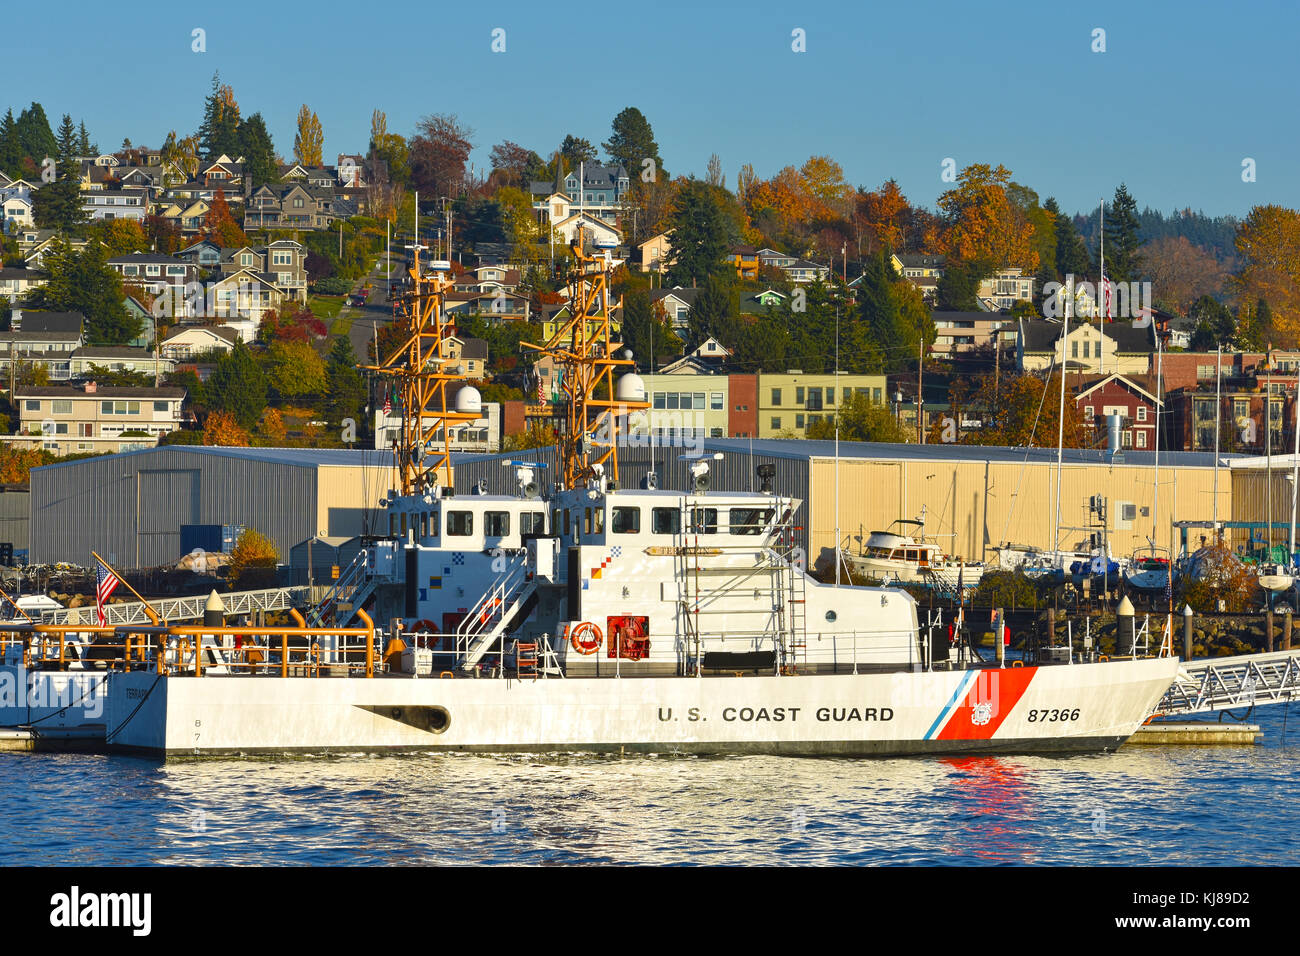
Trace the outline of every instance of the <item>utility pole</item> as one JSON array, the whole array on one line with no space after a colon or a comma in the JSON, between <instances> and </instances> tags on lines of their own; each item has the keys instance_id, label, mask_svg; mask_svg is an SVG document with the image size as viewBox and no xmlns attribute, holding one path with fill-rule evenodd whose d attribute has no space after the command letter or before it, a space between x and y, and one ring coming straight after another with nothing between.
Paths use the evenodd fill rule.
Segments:
<instances>
[{"instance_id":1,"label":"utility pole","mask_svg":"<svg viewBox=\"0 0 1300 956\"><path fill-rule=\"evenodd\" d=\"M922 332L919 349L918 378L917 412L918 444L925 444L923 409L923 370L924 348L924 333Z\"/></svg>"}]
</instances>

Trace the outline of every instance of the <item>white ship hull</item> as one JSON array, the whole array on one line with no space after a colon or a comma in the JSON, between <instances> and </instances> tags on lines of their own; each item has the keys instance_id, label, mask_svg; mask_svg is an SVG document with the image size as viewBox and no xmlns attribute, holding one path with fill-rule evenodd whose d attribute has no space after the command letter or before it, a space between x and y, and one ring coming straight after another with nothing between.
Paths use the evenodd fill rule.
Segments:
<instances>
[{"instance_id":1,"label":"white ship hull","mask_svg":"<svg viewBox=\"0 0 1300 956\"><path fill-rule=\"evenodd\" d=\"M144 671L116 675L107 708L108 747L163 756L381 751L763 753L864 755L1111 750L1127 739L1148 716L1176 674L1177 658L1090 664L979 670L800 676L499 679L390 677L322 679L265 677L161 677Z\"/></svg>"}]
</instances>

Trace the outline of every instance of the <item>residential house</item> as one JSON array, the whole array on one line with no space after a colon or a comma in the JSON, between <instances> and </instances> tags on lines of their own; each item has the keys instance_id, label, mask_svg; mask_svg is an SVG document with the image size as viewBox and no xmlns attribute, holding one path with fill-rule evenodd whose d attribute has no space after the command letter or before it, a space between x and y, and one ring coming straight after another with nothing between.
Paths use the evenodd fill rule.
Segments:
<instances>
[{"instance_id":1,"label":"residential house","mask_svg":"<svg viewBox=\"0 0 1300 956\"><path fill-rule=\"evenodd\" d=\"M733 353L715 338L709 335L699 346L660 368L659 373L664 375L683 374L712 374L722 371Z\"/></svg>"},{"instance_id":2,"label":"residential house","mask_svg":"<svg viewBox=\"0 0 1300 956\"><path fill-rule=\"evenodd\" d=\"M226 189L228 195L238 195L243 181L244 168L243 157L233 159L227 155L223 154L200 168L198 177L204 182L210 185L218 185Z\"/></svg>"},{"instance_id":3,"label":"residential house","mask_svg":"<svg viewBox=\"0 0 1300 956\"><path fill-rule=\"evenodd\" d=\"M1019 324L1010 318L995 313L935 311L931 314L936 328L936 340L930 351L931 355L947 358L957 354L992 347L996 340L1000 340L1005 351L1015 346Z\"/></svg>"},{"instance_id":4,"label":"residential house","mask_svg":"<svg viewBox=\"0 0 1300 956\"><path fill-rule=\"evenodd\" d=\"M186 390L181 388L100 387L92 381L80 386L16 387L13 400L19 411L19 432L41 436L47 449L60 454L104 450L94 439L106 439L118 442L156 444L158 438L180 427Z\"/></svg>"},{"instance_id":5,"label":"residential house","mask_svg":"<svg viewBox=\"0 0 1300 956\"><path fill-rule=\"evenodd\" d=\"M752 245L739 245L731 247L727 256L727 261L736 271L737 276L742 279L758 279L760 264L757 250Z\"/></svg>"},{"instance_id":6,"label":"residential house","mask_svg":"<svg viewBox=\"0 0 1300 956\"><path fill-rule=\"evenodd\" d=\"M12 312L10 322L11 330L15 332L21 331L34 334L53 332L83 334L86 319L82 313L22 308L15 308Z\"/></svg>"},{"instance_id":7,"label":"residential house","mask_svg":"<svg viewBox=\"0 0 1300 956\"><path fill-rule=\"evenodd\" d=\"M236 343L241 341L241 335L237 330L218 325L178 325L165 336L161 344L160 353L163 358L179 363L190 361L200 356L216 352L227 352L232 351Z\"/></svg>"},{"instance_id":8,"label":"residential house","mask_svg":"<svg viewBox=\"0 0 1300 956\"><path fill-rule=\"evenodd\" d=\"M1070 323L1067 336L1064 323L1051 320L1033 320L1019 319L1017 323L1017 368L1024 372L1044 373L1064 367L1068 373L1100 375L1115 372L1127 375L1142 375L1148 372L1154 350L1154 337L1150 326L1135 328L1129 323L1107 323L1104 329L1086 322Z\"/></svg>"},{"instance_id":9,"label":"residential house","mask_svg":"<svg viewBox=\"0 0 1300 956\"><path fill-rule=\"evenodd\" d=\"M139 321L141 332L127 343L130 348L153 348L156 331L156 321L152 308L145 306L143 302L130 294L124 297L124 304L129 314Z\"/></svg>"},{"instance_id":10,"label":"residential house","mask_svg":"<svg viewBox=\"0 0 1300 956\"><path fill-rule=\"evenodd\" d=\"M210 271L218 269L222 261L222 249L218 244L209 239L204 239L190 245L176 253L177 258L193 263L201 269Z\"/></svg>"},{"instance_id":11,"label":"residential house","mask_svg":"<svg viewBox=\"0 0 1300 956\"><path fill-rule=\"evenodd\" d=\"M566 218L551 224L557 241L561 240L566 244L571 244L575 239L580 229L586 238L598 245L607 244L620 245L623 240L622 231L588 211L574 213Z\"/></svg>"},{"instance_id":12,"label":"residential house","mask_svg":"<svg viewBox=\"0 0 1300 956\"><path fill-rule=\"evenodd\" d=\"M454 335L443 340L443 357L452 360L457 364L445 367L450 374L462 374L475 380L487 378L488 350L488 343L483 339L468 337L463 339Z\"/></svg>"},{"instance_id":13,"label":"residential house","mask_svg":"<svg viewBox=\"0 0 1300 956\"><path fill-rule=\"evenodd\" d=\"M124 187L115 189L105 189L97 191L86 191L82 193L83 208L89 217L94 220L133 219L142 223L148 214L149 199L146 189Z\"/></svg>"},{"instance_id":14,"label":"residential house","mask_svg":"<svg viewBox=\"0 0 1300 956\"><path fill-rule=\"evenodd\" d=\"M187 284L197 282L199 266L176 257L151 253L135 253L108 259L108 266L122 276L124 285L142 287L156 297L168 291L184 293Z\"/></svg>"},{"instance_id":15,"label":"residential house","mask_svg":"<svg viewBox=\"0 0 1300 956\"><path fill-rule=\"evenodd\" d=\"M71 377L71 359L73 352L84 343L81 331L35 331L28 329L16 329L9 332L0 333L0 374L7 383L18 370L28 367L42 367L50 381L65 381Z\"/></svg>"},{"instance_id":16,"label":"residential house","mask_svg":"<svg viewBox=\"0 0 1300 956\"><path fill-rule=\"evenodd\" d=\"M757 250L757 255L761 266L781 269L785 269L792 266L798 261L798 257L788 255L767 247Z\"/></svg>"},{"instance_id":17,"label":"residential house","mask_svg":"<svg viewBox=\"0 0 1300 956\"><path fill-rule=\"evenodd\" d=\"M283 184L265 184L253 192L247 203L244 218L244 231L272 229L297 229L312 230L329 228L334 220L333 194L330 189L316 189L298 182Z\"/></svg>"},{"instance_id":18,"label":"residential house","mask_svg":"<svg viewBox=\"0 0 1300 956\"><path fill-rule=\"evenodd\" d=\"M764 315L785 302L788 296L776 290L769 288L755 294L742 298L739 305L739 313L743 315Z\"/></svg>"},{"instance_id":19,"label":"residential house","mask_svg":"<svg viewBox=\"0 0 1300 956\"><path fill-rule=\"evenodd\" d=\"M79 251L85 248L89 241L85 239L71 238L64 239L41 229L38 234L42 235L43 237L23 250L24 262L27 269L32 270L44 269L44 257L51 249L56 241L64 241L75 251Z\"/></svg>"},{"instance_id":20,"label":"residential house","mask_svg":"<svg viewBox=\"0 0 1300 956\"><path fill-rule=\"evenodd\" d=\"M448 427L450 450L454 452L495 452L500 450L503 433L503 405L497 402L482 402L480 418L470 422L454 423ZM374 448L379 449L390 449L400 440L403 423L401 410L394 406L386 413L381 405L374 410ZM464 384L448 387L448 405L454 404L456 393ZM441 444L443 432L439 429L434 432L433 441Z\"/></svg>"},{"instance_id":21,"label":"residential house","mask_svg":"<svg viewBox=\"0 0 1300 956\"><path fill-rule=\"evenodd\" d=\"M570 215L567 207L562 217L557 217L552 207L556 194L563 196L578 214L587 213L611 226L619 222L623 198L630 188L630 178L623 166L607 166L596 163L585 163L570 171L556 182L533 182L530 187L534 201L534 208L545 214L543 220L554 224Z\"/></svg>"},{"instance_id":22,"label":"residential house","mask_svg":"<svg viewBox=\"0 0 1300 956\"><path fill-rule=\"evenodd\" d=\"M642 271L661 273L665 273L672 264L672 246L670 237L668 233L661 233L636 246Z\"/></svg>"},{"instance_id":23,"label":"residential house","mask_svg":"<svg viewBox=\"0 0 1300 956\"><path fill-rule=\"evenodd\" d=\"M33 203L30 197L21 195L3 196L4 190L0 190L0 232L6 235L13 235L17 230L34 227Z\"/></svg>"},{"instance_id":24,"label":"residential house","mask_svg":"<svg viewBox=\"0 0 1300 956\"><path fill-rule=\"evenodd\" d=\"M699 289L676 286L670 289L661 288L650 291L650 300L653 307L656 303L663 308L665 315L673 330L679 334L686 330L689 311L698 294Z\"/></svg>"},{"instance_id":25,"label":"residential house","mask_svg":"<svg viewBox=\"0 0 1300 956\"><path fill-rule=\"evenodd\" d=\"M937 285L944 272L945 256L925 253L891 254L890 261L896 273L905 278L921 292L924 300L932 304L937 301ZM855 288L861 277L849 284Z\"/></svg>"},{"instance_id":26,"label":"residential house","mask_svg":"<svg viewBox=\"0 0 1300 956\"><path fill-rule=\"evenodd\" d=\"M808 426L831 414L855 393L863 395L871 402L884 405L888 400L887 376L844 373L806 374L798 369L777 374L759 373L757 385L757 430L759 438L782 437L792 433L797 437L804 437Z\"/></svg>"},{"instance_id":27,"label":"residential house","mask_svg":"<svg viewBox=\"0 0 1300 956\"><path fill-rule=\"evenodd\" d=\"M48 280L48 274L35 270L23 268L0 267L0 297L6 298L11 305L23 301L31 291L44 285Z\"/></svg>"},{"instance_id":28,"label":"residential house","mask_svg":"<svg viewBox=\"0 0 1300 956\"><path fill-rule=\"evenodd\" d=\"M137 372L152 375L160 375L170 373L176 365L172 359L164 358L147 348L84 346L72 352L70 373L73 380L92 373L96 368L111 372Z\"/></svg>"},{"instance_id":29,"label":"residential house","mask_svg":"<svg viewBox=\"0 0 1300 956\"><path fill-rule=\"evenodd\" d=\"M976 294L977 302L985 311L993 312L1010 310L1019 302L1032 302L1034 277L1024 275L1021 267L1005 267L996 271L993 276L980 280Z\"/></svg>"},{"instance_id":30,"label":"residential house","mask_svg":"<svg viewBox=\"0 0 1300 956\"><path fill-rule=\"evenodd\" d=\"M1151 450L1156 448L1156 414L1162 403L1153 391L1129 377L1118 374L1111 374L1084 382L1075 394L1074 401L1080 411L1083 424L1090 431L1093 447L1104 446L1108 439L1108 420L1111 415L1119 415L1121 420L1121 440L1123 449Z\"/></svg>"}]
</instances>

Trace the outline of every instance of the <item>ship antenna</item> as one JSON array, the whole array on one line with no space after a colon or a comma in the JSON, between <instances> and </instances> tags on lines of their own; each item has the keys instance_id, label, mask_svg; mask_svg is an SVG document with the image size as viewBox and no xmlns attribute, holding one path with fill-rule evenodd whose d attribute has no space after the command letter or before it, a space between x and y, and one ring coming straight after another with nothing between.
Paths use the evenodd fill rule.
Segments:
<instances>
[{"instance_id":1,"label":"ship antenna","mask_svg":"<svg viewBox=\"0 0 1300 956\"><path fill-rule=\"evenodd\" d=\"M386 359L362 368L395 381L402 417L401 432L393 447L402 495L419 494L434 486L451 487L452 481L450 444L452 426L474 421L481 416L478 410L460 411L448 404L448 387L469 381L462 364L447 357L445 345L456 332L454 321L444 311L445 295L452 285L449 261L432 261L430 274L423 273L419 254L425 249L417 241L407 248L413 252L409 273L413 289L394 299L396 318L404 338Z\"/></svg>"},{"instance_id":2,"label":"ship antenna","mask_svg":"<svg viewBox=\"0 0 1300 956\"><path fill-rule=\"evenodd\" d=\"M650 408L643 396L620 395L614 375L616 369L636 366L632 359L614 357L621 344L613 339L608 298L608 274L622 262L613 260L609 250L589 255L584 248L584 230L579 229L569 249L577 262L569 278L569 317L544 344L521 342L520 346L552 357L561 385L553 413L556 424L560 487L570 489L581 487L590 481L607 479L618 482L617 436L619 416Z\"/></svg>"}]
</instances>

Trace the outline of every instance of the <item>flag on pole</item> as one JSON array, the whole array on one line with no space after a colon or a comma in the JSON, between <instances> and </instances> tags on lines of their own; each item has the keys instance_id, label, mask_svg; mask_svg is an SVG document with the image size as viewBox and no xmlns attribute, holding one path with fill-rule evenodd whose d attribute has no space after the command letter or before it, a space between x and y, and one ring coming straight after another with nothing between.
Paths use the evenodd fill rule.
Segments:
<instances>
[{"instance_id":1,"label":"flag on pole","mask_svg":"<svg viewBox=\"0 0 1300 956\"><path fill-rule=\"evenodd\" d=\"M98 622L99 626L104 626L106 622L104 609L107 602L119 583L118 577L101 559L97 559L96 575L97 579L96 588L96 605Z\"/></svg>"},{"instance_id":2,"label":"flag on pole","mask_svg":"<svg viewBox=\"0 0 1300 956\"><path fill-rule=\"evenodd\" d=\"M383 411L385 415L390 414L392 409L390 390L386 384L384 396Z\"/></svg>"}]
</instances>

